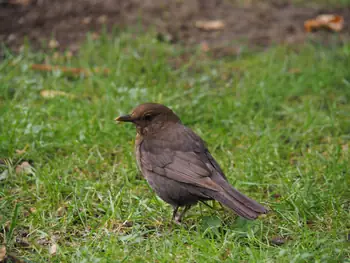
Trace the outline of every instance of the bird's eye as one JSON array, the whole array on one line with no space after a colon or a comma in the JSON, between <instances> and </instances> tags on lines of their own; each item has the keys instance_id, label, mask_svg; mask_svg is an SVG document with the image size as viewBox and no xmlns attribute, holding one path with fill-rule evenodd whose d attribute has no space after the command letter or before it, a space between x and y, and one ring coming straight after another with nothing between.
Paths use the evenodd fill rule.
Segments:
<instances>
[{"instance_id":1,"label":"bird's eye","mask_svg":"<svg viewBox=\"0 0 350 263\"><path fill-rule=\"evenodd\" d=\"M144 120L149 121L151 121L153 117L151 116L153 115L148 114L144 116Z\"/></svg>"}]
</instances>

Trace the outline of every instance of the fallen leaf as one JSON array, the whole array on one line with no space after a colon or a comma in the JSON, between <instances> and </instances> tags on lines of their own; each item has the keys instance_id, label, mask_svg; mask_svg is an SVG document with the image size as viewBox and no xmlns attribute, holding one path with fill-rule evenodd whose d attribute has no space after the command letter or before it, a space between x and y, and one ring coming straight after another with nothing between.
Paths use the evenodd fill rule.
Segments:
<instances>
[{"instance_id":1,"label":"fallen leaf","mask_svg":"<svg viewBox=\"0 0 350 263\"><path fill-rule=\"evenodd\" d=\"M6 221L5 224L3 224L4 229L7 231L9 231L10 225L11 225L11 221Z\"/></svg>"},{"instance_id":2,"label":"fallen leaf","mask_svg":"<svg viewBox=\"0 0 350 263\"><path fill-rule=\"evenodd\" d=\"M16 174L33 174L34 170L34 168L26 161L23 162L19 165L17 165L15 170L16 172Z\"/></svg>"},{"instance_id":3,"label":"fallen leaf","mask_svg":"<svg viewBox=\"0 0 350 263\"><path fill-rule=\"evenodd\" d=\"M48 48L54 49L58 47L59 46L59 42L57 40L53 39L52 38L49 42L48 46L50 47Z\"/></svg>"},{"instance_id":4,"label":"fallen leaf","mask_svg":"<svg viewBox=\"0 0 350 263\"><path fill-rule=\"evenodd\" d=\"M49 248L49 254L51 255L55 255L57 252L57 244L52 244Z\"/></svg>"},{"instance_id":5,"label":"fallen leaf","mask_svg":"<svg viewBox=\"0 0 350 263\"><path fill-rule=\"evenodd\" d=\"M3 262L5 260L6 256L6 247L5 246L1 246L0 249L0 262Z\"/></svg>"},{"instance_id":6,"label":"fallen leaf","mask_svg":"<svg viewBox=\"0 0 350 263\"><path fill-rule=\"evenodd\" d=\"M25 146L22 150L17 149L16 152L17 154L22 155L25 153L29 146L28 144L26 145Z\"/></svg>"},{"instance_id":7,"label":"fallen leaf","mask_svg":"<svg viewBox=\"0 0 350 263\"><path fill-rule=\"evenodd\" d=\"M65 214L66 210L66 207L64 206L60 207L59 207L56 212L57 214L57 216L61 217Z\"/></svg>"},{"instance_id":8,"label":"fallen leaf","mask_svg":"<svg viewBox=\"0 0 350 263\"><path fill-rule=\"evenodd\" d=\"M67 92L52 90L42 90L40 93L41 96L45 98L54 98L60 96L71 98L75 98L75 96L71 94L65 93Z\"/></svg>"},{"instance_id":9,"label":"fallen leaf","mask_svg":"<svg viewBox=\"0 0 350 263\"><path fill-rule=\"evenodd\" d=\"M221 30L225 27L225 23L221 20L211 20L205 21L199 20L201 21L196 21L195 24L196 27L202 30L209 31Z\"/></svg>"},{"instance_id":10,"label":"fallen leaf","mask_svg":"<svg viewBox=\"0 0 350 263\"><path fill-rule=\"evenodd\" d=\"M29 208L29 211L32 213L34 213L38 210L34 207L30 207L32 208Z\"/></svg>"},{"instance_id":11,"label":"fallen leaf","mask_svg":"<svg viewBox=\"0 0 350 263\"><path fill-rule=\"evenodd\" d=\"M51 72L57 70L61 71L64 73L69 73L75 75L80 75L82 74L86 76L90 76L91 75L91 71L86 69L78 68L72 68L60 66L54 66L46 64L32 64L31 67L32 70L43 71L47 72ZM96 73L102 72L107 75L108 73L109 75L110 70L105 68L103 69L101 69L97 67L98 68L94 68L92 71Z\"/></svg>"},{"instance_id":12,"label":"fallen leaf","mask_svg":"<svg viewBox=\"0 0 350 263\"><path fill-rule=\"evenodd\" d=\"M318 15L315 19L306 20L304 23L304 27L306 31L306 32L310 32L315 29L326 28L336 32L338 32L342 30L344 26L344 19L343 17L339 15L328 14Z\"/></svg>"}]
</instances>

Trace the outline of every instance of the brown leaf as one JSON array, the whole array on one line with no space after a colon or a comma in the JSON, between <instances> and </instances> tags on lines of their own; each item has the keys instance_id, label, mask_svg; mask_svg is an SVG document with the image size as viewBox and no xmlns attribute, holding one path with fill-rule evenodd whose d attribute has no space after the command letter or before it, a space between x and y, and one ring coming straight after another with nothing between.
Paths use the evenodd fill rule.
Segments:
<instances>
[{"instance_id":1,"label":"brown leaf","mask_svg":"<svg viewBox=\"0 0 350 263\"><path fill-rule=\"evenodd\" d=\"M0 249L0 262L3 262L5 260L6 256L6 247L5 246L1 246Z\"/></svg>"},{"instance_id":2,"label":"brown leaf","mask_svg":"<svg viewBox=\"0 0 350 263\"><path fill-rule=\"evenodd\" d=\"M202 20L198 20L200 21L196 21L195 24L196 27L202 30L208 31L212 31L221 30L225 27L225 23L221 20L208 20L206 21Z\"/></svg>"},{"instance_id":3,"label":"brown leaf","mask_svg":"<svg viewBox=\"0 0 350 263\"><path fill-rule=\"evenodd\" d=\"M33 64L32 66L31 64L31 69L39 71L51 72L57 70L64 72L62 73L67 73L75 75L80 75L82 74L86 76L90 76L91 75L91 71L86 69L80 68L72 68L61 66L54 66L46 64ZM95 73L99 73L101 72L107 75L108 73L109 75L110 70L105 68L106 69L94 68L92 71Z\"/></svg>"},{"instance_id":4,"label":"brown leaf","mask_svg":"<svg viewBox=\"0 0 350 263\"><path fill-rule=\"evenodd\" d=\"M57 252L57 244L52 244L49 248L49 254L51 255L55 255Z\"/></svg>"},{"instance_id":5,"label":"brown leaf","mask_svg":"<svg viewBox=\"0 0 350 263\"><path fill-rule=\"evenodd\" d=\"M60 96L71 98L75 98L75 96L71 94L65 93L67 92L52 90L42 90L40 93L40 95L44 98L54 98Z\"/></svg>"},{"instance_id":6,"label":"brown leaf","mask_svg":"<svg viewBox=\"0 0 350 263\"><path fill-rule=\"evenodd\" d=\"M344 26L344 19L343 17L339 15L328 14L318 15L315 19L311 19L304 22L304 27L306 31L306 32L310 32L315 29L326 28L336 32L338 32L342 30Z\"/></svg>"},{"instance_id":7,"label":"brown leaf","mask_svg":"<svg viewBox=\"0 0 350 263\"><path fill-rule=\"evenodd\" d=\"M33 169L35 169L26 161L23 162L19 165L17 165L15 170L16 172L16 174L31 174L33 173Z\"/></svg>"},{"instance_id":8,"label":"brown leaf","mask_svg":"<svg viewBox=\"0 0 350 263\"><path fill-rule=\"evenodd\" d=\"M24 154L29 147L28 143L26 146L25 144L25 147L21 150L17 149L16 152L17 154L22 155Z\"/></svg>"}]
</instances>

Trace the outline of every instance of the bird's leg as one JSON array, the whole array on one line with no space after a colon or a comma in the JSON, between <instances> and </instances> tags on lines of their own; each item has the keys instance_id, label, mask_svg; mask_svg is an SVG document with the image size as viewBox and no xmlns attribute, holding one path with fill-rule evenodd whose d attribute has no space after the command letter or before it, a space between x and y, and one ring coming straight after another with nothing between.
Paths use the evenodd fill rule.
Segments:
<instances>
[{"instance_id":1,"label":"bird's leg","mask_svg":"<svg viewBox=\"0 0 350 263\"><path fill-rule=\"evenodd\" d=\"M180 224L182 219L182 218L186 212L190 209L191 205L186 205L182 212L181 212L179 216L176 215L175 218L175 223Z\"/></svg>"},{"instance_id":2,"label":"bird's leg","mask_svg":"<svg viewBox=\"0 0 350 263\"><path fill-rule=\"evenodd\" d=\"M179 208L180 207L176 205L176 206L173 207L173 211L172 220L175 220L177 213L177 212Z\"/></svg>"}]
</instances>

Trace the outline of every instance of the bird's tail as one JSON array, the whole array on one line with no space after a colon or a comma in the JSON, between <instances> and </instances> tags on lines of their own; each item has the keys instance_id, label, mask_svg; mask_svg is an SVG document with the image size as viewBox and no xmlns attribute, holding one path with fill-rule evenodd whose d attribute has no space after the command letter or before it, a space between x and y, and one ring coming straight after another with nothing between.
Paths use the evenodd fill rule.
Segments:
<instances>
[{"instance_id":1,"label":"bird's tail","mask_svg":"<svg viewBox=\"0 0 350 263\"><path fill-rule=\"evenodd\" d=\"M252 220L257 218L261 214L265 214L269 211L266 208L254 200L251 199L241 193L237 190L232 187L227 181L222 178L219 178L220 182L216 182L223 188L223 191L218 191L209 193L210 197L216 200L222 204L228 207L240 216L244 217L244 218Z\"/></svg>"}]
</instances>

